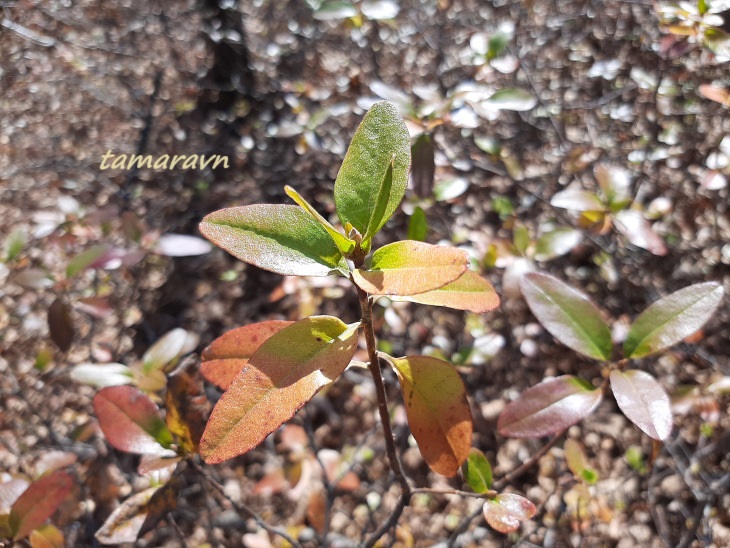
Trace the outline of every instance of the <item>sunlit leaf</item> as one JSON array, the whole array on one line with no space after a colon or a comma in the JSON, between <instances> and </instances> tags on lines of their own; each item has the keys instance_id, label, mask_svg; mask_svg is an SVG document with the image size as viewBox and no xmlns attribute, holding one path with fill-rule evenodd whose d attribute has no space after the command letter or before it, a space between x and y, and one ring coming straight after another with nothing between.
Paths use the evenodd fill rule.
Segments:
<instances>
[{"instance_id":1,"label":"sunlit leaf","mask_svg":"<svg viewBox=\"0 0 730 548\"><path fill-rule=\"evenodd\" d=\"M669 397L661 385L648 373L637 370L630 370L626 371L612 370L610 377L611 387L617 403L622 412L647 435L658 440L666 440L672 432L672 416Z\"/></svg>"},{"instance_id":2,"label":"sunlit leaf","mask_svg":"<svg viewBox=\"0 0 730 548\"><path fill-rule=\"evenodd\" d=\"M548 261L554 258L567 254L580 243L582 239L582 232L578 230L570 228L559 228L543 234L537 241L534 255L534 259L538 261Z\"/></svg>"},{"instance_id":3,"label":"sunlit leaf","mask_svg":"<svg viewBox=\"0 0 730 548\"><path fill-rule=\"evenodd\" d=\"M610 358L612 349L611 327L603 320L600 312L587 296L554 277L540 273L527 273L520 279L520 289L532 312L540 322L556 339L577 352L597 360L606 360Z\"/></svg>"},{"instance_id":4,"label":"sunlit leaf","mask_svg":"<svg viewBox=\"0 0 730 548\"><path fill-rule=\"evenodd\" d=\"M161 454L172 442L172 436L161 417L158 409L152 400L138 389L131 386L114 386L105 388L98 392L93 401L94 408L101 429L110 444L117 449L131 453L144 454Z\"/></svg>"},{"instance_id":5,"label":"sunlit leaf","mask_svg":"<svg viewBox=\"0 0 730 548\"><path fill-rule=\"evenodd\" d=\"M522 521L527 520L534 516L536 512L536 508L534 504L522 496L510 493L501 493L494 498L486 501L483 507L483 513L488 524L496 530L502 533L508 533L518 529Z\"/></svg>"},{"instance_id":6,"label":"sunlit leaf","mask_svg":"<svg viewBox=\"0 0 730 548\"><path fill-rule=\"evenodd\" d=\"M346 255L350 253L354 248L355 242L345 236L338 231L302 197L291 186L285 185L285 192L305 211L325 229L341 252Z\"/></svg>"},{"instance_id":7,"label":"sunlit leaf","mask_svg":"<svg viewBox=\"0 0 730 548\"><path fill-rule=\"evenodd\" d=\"M631 181L629 172L622 167L606 165L601 164L595 167L594 172L596 178L606 200L612 207L615 210L614 204L617 204L619 208L628 205L631 201Z\"/></svg>"},{"instance_id":8,"label":"sunlit leaf","mask_svg":"<svg viewBox=\"0 0 730 548\"><path fill-rule=\"evenodd\" d=\"M362 234L376 234L393 213L402 200L408 181L408 174L410 166L410 139L407 127L396 107L390 103L383 101L373 105L364 118L356 132L349 147L335 183L334 195L337 212L343 225L350 223ZM374 227L369 226L384 181L383 177L390 162L394 162L391 188L382 217Z\"/></svg>"},{"instance_id":9,"label":"sunlit leaf","mask_svg":"<svg viewBox=\"0 0 730 548\"><path fill-rule=\"evenodd\" d=\"M30 268L20 272L12 278L12 282L26 289L35 290L47 288L55 285L48 273L43 270L34 268Z\"/></svg>"},{"instance_id":10,"label":"sunlit leaf","mask_svg":"<svg viewBox=\"0 0 730 548\"><path fill-rule=\"evenodd\" d=\"M65 539L61 530L50 524L39 527L32 531L28 539L31 546L31 548L65 548Z\"/></svg>"},{"instance_id":11,"label":"sunlit leaf","mask_svg":"<svg viewBox=\"0 0 730 548\"><path fill-rule=\"evenodd\" d=\"M108 247L105 245L96 245L84 251L69 261L66 268L66 277L71 278L77 274L90 266L108 251Z\"/></svg>"},{"instance_id":12,"label":"sunlit leaf","mask_svg":"<svg viewBox=\"0 0 730 548\"><path fill-rule=\"evenodd\" d=\"M208 401L200 383L192 376L183 371L169 377L165 402L166 413L165 420L170 432L179 439L183 449L189 453L197 453L200 439L204 431L209 411Z\"/></svg>"},{"instance_id":13,"label":"sunlit leaf","mask_svg":"<svg viewBox=\"0 0 730 548\"><path fill-rule=\"evenodd\" d=\"M154 494L158 491L159 487L153 487L125 499L114 511L95 534L95 538L102 544L108 545L112 544L131 543L135 542L148 514L148 504Z\"/></svg>"},{"instance_id":14,"label":"sunlit leaf","mask_svg":"<svg viewBox=\"0 0 730 548\"><path fill-rule=\"evenodd\" d=\"M250 358L265 340L294 322L289 321L271 320L237 328L226 333L217 339L203 351L202 356L201 373L206 380L225 390L248 362Z\"/></svg>"},{"instance_id":15,"label":"sunlit leaf","mask_svg":"<svg viewBox=\"0 0 730 548\"><path fill-rule=\"evenodd\" d=\"M59 297L53 302L49 308L47 317L50 336L51 339L62 352L67 352L70 348L73 342L75 335L75 330L70 310L63 298Z\"/></svg>"},{"instance_id":16,"label":"sunlit leaf","mask_svg":"<svg viewBox=\"0 0 730 548\"><path fill-rule=\"evenodd\" d=\"M203 255L210 252L213 247L208 242L196 236L170 233L171 234L164 234L158 239L153 248L153 251L159 254L171 257L182 257Z\"/></svg>"},{"instance_id":17,"label":"sunlit leaf","mask_svg":"<svg viewBox=\"0 0 730 548\"><path fill-rule=\"evenodd\" d=\"M398 3L391 0L366 0L361 4L361 9L365 17L372 20L383 20L394 19L397 15L399 11Z\"/></svg>"},{"instance_id":18,"label":"sunlit leaf","mask_svg":"<svg viewBox=\"0 0 730 548\"><path fill-rule=\"evenodd\" d=\"M69 495L73 487L74 481L71 475L63 471L56 471L37 480L28 487L13 504L9 518L9 523L13 538L17 541L26 537L35 529L39 527L50 517L54 514L58 507Z\"/></svg>"},{"instance_id":19,"label":"sunlit leaf","mask_svg":"<svg viewBox=\"0 0 730 548\"><path fill-rule=\"evenodd\" d=\"M412 187L416 193L421 198L426 198L430 196L434 185L435 165L434 145L432 137L428 133L423 133L416 138L411 148L412 158Z\"/></svg>"},{"instance_id":20,"label":"sunlit leaf","mask_svg":"<svg viewBox=\"0 0 730 548\"><path fill-rule=\"evenodd\" d=\"M95 318L103 319L111 315L115 311L108 299L101 297L89 297L87 298L82 298L77 300L73 303L77 308Z\"/></svg>"},{"instance_id":21,"label":"sunlit leaf","mask_svg":"<svg viewBox=\"0 0 730 548\"><path fill-rule=\"evenodd\" d=\"M95 364L91 363L87 363L78 365L71 369L69 375L74 381L101 388L111 386L130 384L134 382L134 375L131 369L124 364L116 363Z\"/></svg>"},{"instance_id":22,"label":"sunlit leaf","mask_svg":"<svg viewBox=\"0 0 730 548\"><path fill-rule=\"evenodd\" d=\"M439 201L446 201L454 199L462 195L468 189L469 185L468 180L462 177L454 177L439 181L435 186L433 192L435 198Z\"/></svg>"},{"instance_id":23,"label":"sunlit leaf","mask_svg":"<svg viewBox=\"0 0 730 548\"><path fill-rule=\"evenodd\" d=\"M471 448L468 455L467 459L462 466L463 477L466 482L475 493L486 493L491 489L492 483L492 470L489 462L483 452L475 448Z\"/></svg>"},{"instance_id":24,"label":"sunlit leaf","mask_svg":"<svg viewBox=\"0 0 730 548\"><path fill-rule=\"evenodd\" d=\"M313 16L315 19L325 21L340 20L355 16L358 14L357 10L350 2L338 1L327 1L322 4L320 8L316 10Z\"/></svg>"},{"instance_id":25,"label":"sunlit leaf","mask_svg":"<svg viewBox=\"0 0 730 548\"><path fill-rule=\"evenodd\" d=\"M393 171L394 165L392 160L387 166L381 182L368 225L367 231L363 236L363 248L369 250L371 245L372 239L376 233L384 223L384 219L389 202L392 188L393 178Z\"/></svg>"},{"instance_id":26,"label":"sunlit leaf","mask_svg":"<svg viewBox=\"0 0 730 548\"><path fill-rule=\"evenodd\" d=\"M413 102L408 94L404 93L403 91L392 86L390 86L379 80L375 80L369 84L371 91L380 98L385 100L391 103L398 108L399 112L404 116L413 114Z\"/></svg>"},{"instance_id":27,"label":"sunlit leaf","mask_svg":"<svg viewBox=\"0 0 730 548\"><path fill-rule=\"evenodd\" d=\"M51 450L42 454L36 462L33 468L34 477L38 478L56 470L64 468L73 464L78 461L78 456L74 453L69 451Z\"/></svg>"},{"instance_id":28,"label":"sunlit leaf","mask_svg":"<svg viewBox=\"0 0 730 548\"><path fill-rule=\"evenodd\" d=\"M256 351L214 408L201 441L200 452L207 463L218 463L244 453L258 445L264 438L287 420L322 388L335 380L346 368L356 349L358 324L346 325L337 318L326 316L314 316L294 323L271 336Z\"/></svg>"},{"instance_id":29,"label":"sunlit leaf","mask_svg":"<svg viewBox=\"0 0 730 548\"><path fill-rule=\"evenodd\" d=\"M650 305L633 323L624 343L624 356L631 358L639 358L669 347L699 330L711 317L722 302L724 295L724 287L719 282L706 282L685 287Z\"/></svg>"},{"instance_id":30,"label":"sunlit leaf","mask_svg":"<svg viewBox=\"0 0 730 548\"><path fill-rule=\"evenodd\" d=\"M197 343L198 338L180 327L168 332L164 335L151 346L143 356L142 361L144 372L148 373L155 370L169 371L177 359L184 354L193 351Z\"/></svg>"},{"instance_id":31,"label":"sunlit leaf","mask_svg":"<svg viewBox=\"0 0 730 548\"><path fill-rule=\"evenodd\" d=\"M537 98L529 92L521 89L513 88L507 88L496 92L485 101L486 104L503 110L520 111L525 111L530 110L537 105Z\"/></svg>"},{"instance_id":32,"label":"sunlit leaf","mask_svg":"<svg viewBox=\"0 0 730 548\"><path fill-rule=\"evenodd\" d=\"M466 271L469 256L465 251L450 247L433 245L420 242L406 240L393 243L381 248L374 252L369 270L355 270L352 274L354 280L360 288L371 294L384 295L412 295L436 289L456 280Z\"/></svg>"},{"instance_id":33,"label":"sunlit leaf","mask_svg":"<svg viewBox=\"0 0 730 548\"><path fill-rule=\"evenodd\" d=\"M516 225L513 230L513 242L515 249L519 254L523 255L526 253L531 241L528 229L522 225Z\"/></svg>"},{"instance_id":34,"label":"sunlit leaf","mask_svg":"<svg viewBox=\"0 0 730 548\"><path fill-rule=\"evenodd\" d=\"M13 504L19 497L29 486L29 482L21 478L13 478L0 484L0 515L8 514Z\"/></svg>"},{"instance_id":35,"label":"sunlit leaf","mask_svg":"<svg viewBox=\"0 0 730 548\"><path fill-rule=\"evenodd\" d=\"M588 382L570 375L566 375L547 380L524 391L518 399L508 404L499 416L497 428L500 434L507 437L534 438L550 435L565 429L590 415L602 400L602 390L593 388Z\"/></svg>"},{"instance_id":36,"label":"sunlit leaf","mask_svg":"<svg viewBox=\"0 0 730 548\"><path fill-rule=\"evenodd\" d=\"M409 425L413 435L426 462L433 471L445 476L454 476L469 454L473 427L471 414L463 381L452 365L436 358L425 356L411 356L391 360L399 379Z\"/></svg>"},{"instance_id":37,"label":"sunlit leaf","mask_svg":"<svg viewBox=\"0 0 730 548\"><path fill-rule=\"evenodd\" d=\"M580 212L587 211L605 211L606 207L596 195L590 192L581 190L568 189L555 194L550 201L551 206Z\"/></svg>"},{"instance_id":38,"label":"sunlit leaf","mask_svg":"<svg viewBox=\"0 0 730 548\"><path fill-rule=\"evenodd\" d=\"M653 229L649 222L640 211L632 210L623 210L616 213L614 220L614 224L617 230L626 237L629 242L636 246L649 251L655 255L662 256L667 254L668 250L663 240Z\"/></svg>"},{"instance_id":39,"label":"sunlit leaf","mask_svg":"<svg viewBox=\"0 0 730 548\"><path fill-rule=\"evenodd\" d=\"M269 271L285 275L316 276L325 276L333 271L348 272L345 260L329 235L320 224L298 206L261 204L229 208L207 215L200 224L200 230L207 238L239 259Z\"/></svg>"},{"instance_id":40,"label":"sunlit leaf","mask_svg":"<svg viewBox=\"0 0 730 548\"><path fill-rule=\"evenodd\" d=\"M422 208L417 206L414 211L409 220L407 239L422 242L426 240L428 229L428 225L425 213Z\"/></svg>"},{"instance_id":41,"label":"sunlit leaf","mask_svg":"<svg viewBox=\"0 0 730 548\"><path fill-rule=\"evenodd\" d=\"M500 301L499 297L491 284L486 280L473 271L468 270L455 281L435 290L406 297L392 297L392 300L400 300L435 306L443 306L460 310L465 310L477 313L483 313L498 308Z\"/></svg>"}]
</instances>

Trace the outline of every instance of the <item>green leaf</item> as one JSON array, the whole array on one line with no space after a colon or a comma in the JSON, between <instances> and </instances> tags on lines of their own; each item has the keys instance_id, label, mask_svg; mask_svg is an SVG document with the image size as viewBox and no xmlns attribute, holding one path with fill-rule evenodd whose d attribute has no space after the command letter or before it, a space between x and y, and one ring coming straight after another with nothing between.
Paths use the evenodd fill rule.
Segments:
<instances>
[{"instance_id":1,"label":"green leaf","mask_svg":"<svg viewBox=\"0 0 730 548\"><path fill-rule=\"evenodd\" d=\"M530 93L524 90L516 88L508 88L496 92L483 103L503 110L520 111L526 111L535 107L537 103L537 98Z\"/></svg>"},{"instance_id":2,"label":"green leaf","mask_svg":"<svg viewBox=\"0 0 730 548\"><path fill-rule=\"evenodd\" d=\"M426 462L433 471L445 476L454 476L469 455L473 427L471 414L463 381L451 364L436 358L425 356L410 356L390 360L399 379L409 425L413 435Z\"/></svg>"},{"instance_id":3,"label":"green leaf","mask_svg":"<svg viewBox=\"0 0 730 548\"><path fill-rule=\"evenodd\" d=\"M142 357L142 370L146 375L157 370L168 372L174 367L178 358L183 355L192 351L197 344L198 337L181 328L176 328L166 333L149 348Z\"/></svg>"},{"instance_id":4,"label":"green leaf","mask_svg":"<svg viewBox=\"0 0 730 548\"><path fill-rule=\"evenodd\" d=\"M58 507L69 495L73 487L74 481L69 473L62 471L56 471L48 475L44 476L30 485L12 505L8 521L13 538L17 541L23 539L55 513Z\"/></svg>"},{"instance_id":5,"label":"green leaf","mask_svg":"<svg viewBox=\"0 0 730 548\"><path fill-rule=\"evenodd\" d=\"M627 417L651 438L658 440L666 440L672 432L672 415L669 397L661 385L648 373L637 370L622 371L613 370L610 375L611 387L618 406Z\"/></svg>"},{"instance_id":6,"label":"green leaf","mask_svg":"<svg viewBox=\"0 0 730 548\"><path fill-rule=\"evenodd\" d=\"M134 386L113 386L101 389L93 399L93 405L101 429L110 444L118 450L139 454L162 454L172 443L172 436L160 414L156 404L147 396Z\"/></svg>"},{"instance_id":7,"label":"green leaf","mask_svg":"<svg viewBox=\"0 0 730 548\"><path fill-rule=\"evenodd\" d=\"M66 277L71 278L83 270L87 268L106 253L109 248L105 245L96 245L84 251L69 261L66 268Z\"/></svg>"},{"instance_id":8,"label":"green leaf","mask_svg":"<svg viewBox=\"0 0 730 548\"><path fill-rule=\"evenodd\" d=\"M373 295L413 295L437 289L459 278L467 270L468 255L465 251L450 247L433 245L420 242L406 240L387 245L379 249L373 255L369 270L356 270L352 272L353 279L360 288Z\"/></svg>"},{"instance_id":9,"label":"green leaf","mask_svg":"<svg viewBox=\"0 0 730 548\"><path fill-rule=\"evenodd\" d=\"M528 248L531 242L528 229L522 225L516 225L513 230L513 243L515 247L519 254L525 255Z\"/></svg>"},{"instance_id":10,"label":"green leaf","mask_svg":"<svg viewBox=\"0 0 730 548\"><path fill-rule=\"evenodd\" d=\"M492 483L492 470L490 464L483 452L475 448L471 448L468 455L467 459L462 466L462 472L466 482L475 493L486 493L491 489Z\"/></svg>"},{"instance_id":11,"label":"green leaf","mask_svg":"<svg viewBox=\"0 0 730 548\"><path fill-rule=\"evenodd\" d=\"M528 273L521 278L520 289L532 312L544 327L559 341L581 354L597 360L608 360L611 354L612 346L611 329L602 317L600 312L587 296L550 275L539 273Z\"/></svg>"},{"instance_id":12,"label":"green leaf","mask_svg":"<svg viewBox=\"0 0 730 548\"><path fill-rule=\"evenodd\" d=\"M207 215L200 224L200 231L207 238L239 259L269 271L285 275L314 276L325 276L336 270L345 275L349 272L345 260L325 229L307 213L297 206L261 204L228 208Z\"/></svg>"},{"instance_id":13,"label":"green leaf","mask_svg":"<svg viewBox=\"0 0 730 548\"><path fill-rule=\"evenodd\" d=\"M427 219L424 211L421 207L417 206L410 218L408 227L407 238L409 240L420 241L422 242L426 240L428 229Z\"/></svg>"},{"instance_id":14,"label":"green leaf","mask_svg":"<svg viewBox=\"0 0 730 548\"><path fill-rule=\"evenodd\" d=\"M590 192L581 190L568 189L555 194L550 201L551 206L580 212L587 211L605 211L606 207L600 199L594 194Z\"/></svg>"},{"instance_id":15,"label":"green leaf","mask_svg":"<svg viewBox=\"0 0 730 548\"><path fill-rule=\"evenodd\" d=\"M357 347L359 323L347 325L337 318L326 316L314 316L294 323L275 333L259 347L215 406L200 443L200 452L207 463L214 464L240 455L255 447L272 432L285 422L321 389L334 381L346 368Z\"/></svg>"},{"instance_id":16,"label":"green leaf","mask_svg":"<svg viewBox=\"0 0 730 548\"><path fill-rule=\"evenodd\" d=\"M17 229L13 231L5 238L3 246L3 260L6 262L10 262L19 256L25 246L27 241L27 237L25 232Z\"/></svg>"},{"instance_id":17,"label":"green leaf","mask_svg":"<svg viewBox=\"0 0 730 548\"><path fill-rule=\"evenodd\" d=\"M708 11L709 7L707 1L705 0L698 0L697 3L697 7L699 15L705 15Z\"/></svg>"},{"instance_id":18,"label":"green leaf","mask_svg":"<svg viewBox=\"0 0 730 548\"><path fill-rule=\"evenodd\" d=\"M497 32L489 37L488 44L487 59L490 60L497 58L505 52L510 41L510 36L502 32Z\"/></svg>"},{"instance_id":19,"label":"green leaf","mask_svg":"<svg viewBox=\"0 0 730 548\"><path fill-rule=\"evenodd\" d=\"M386 221L381 222L385 214L386 209L388 205L392 187L393 171L393 158L387 167L380 186L373 211L367 226L367 231L363 236L363 241L362 248L369 252L373 236Z\"/></svg>"},{"instance_id":20,"label":"green leaf","mask_svg":"<svg viewBox=\"0 0 730 548\"><path fill-rule=\"evenodd\" d=\"M558 228L542 235L536 243L534 259L538 261L547 261L570 252L582 239L582 231L570 228Z\"/></svg>"},{"instance_id":21,"label":"green leaf","mask_svg":"<svg viewBox=\"0 0 730 548\"><path fill-rule=\"evenodd\" d=\"M374 235L378 232L393 213L400 203L405 193L410 165L410 137L404 122L396 107L388 102L382 101L373 105L364 118L353 138L337 177L334 192L336 208L343 225L350 223L362 234ZM391 161L393 166L390 192L385 197L383 189L386 183L384 176ZM386 205L382 214L373 219L373 213L378 207L378 203L384 200Z\"/></svg>"},{"instance_id":22,"label":"green leaf","mask_svg":"<svg viewBox=\"0 0 730 548\"><path fill-rule=\"evenodd\" d=\"M598 478L597 473L593 469L589 467L582 446L576 441L572 439L567 439L564 444L564 451L566 463L568 467L576 479L583 481L590 485L594 484Z\"/></svg>"},{"instance_id":23,"label":"green leaf","mask_svg":"<svg viewBox=\"0 0 730 548\"><path fill-rule=\"evenodd\" d=\"M280 331L294 322L288 321L270 320L241 327L231 330L220 337L204 350L201 356L201 373L205 379L219 387L226 390L238 374L248 363L250 358L263 343L274 334Z\"/></svg>"},{"instance_id":24,"label":"green leaf","mask_svg":"<svg viewBox=\"0 0 730 548\"><path fill-rule=\"evenodd\" d=\"M516 530L520 527L520 522L531 518L536 512L536 508L534 504L524 497L510 493L502 493L484 503L483 512L486 520L491 527L502 533L508 533Z\"/></svg>"},{"instance_id":25,"label":"green leaf","mask_svg":"<svg viewBox=\"0 0 730 548\"><path fill-rule=\"evenodd\" d=\"M508 404L499 416L497 428L502 436L525 438L538 438L559 432L578 422L592 413L602 399L602 390L596 389L584 380L568 375L547 380L524 391L518 399Z\"/></svg>"},{"instance_id":26,"label":"green leaf","mask_svg":"<svg viewBox=\"0 0 730 548\"><path fill-rule=\"evenodd\" d=\"M355 242L345 236L338 231L323 217L302 197L291 187L291 186L285 185L285 193L290 197L315 220L326 230L342 254L346 256L354 250Z\"/></svg>"},{"instance_id":27,"label":"green leaf","mask_svg":"<svg viewBox=\"0 0 730 548\"><path fill-rule=\"evenodd\" d=\"M435 306L441 306L478 313L483 313L497 308L500 302L499 297L490 283L473 271L468 270L455 281L440 288L423 293L406 297L390 297L396 301L406 301Z\"/></svg>"},{"instance_id":28,"label":"green leaf","mask_svg":"<svg viewBox=\"0 0 730 548\"><path fill-rule=\"evenodd\" d=\"M624 355L628 358L640 358L669 347L699 330L711 317L722 302L724 295L724 287L718 282L706 282L685 287L650 305L633 323L624 343Z\"/></svg>"}]
</instances>

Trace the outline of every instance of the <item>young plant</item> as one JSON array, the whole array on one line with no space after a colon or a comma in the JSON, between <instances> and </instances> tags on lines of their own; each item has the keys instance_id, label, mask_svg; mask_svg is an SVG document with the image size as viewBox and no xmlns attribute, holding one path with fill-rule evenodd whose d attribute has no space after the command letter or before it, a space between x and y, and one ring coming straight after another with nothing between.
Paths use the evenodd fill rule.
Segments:
<instances>
[{"instance_id":1,"label":"young plant","mask_svg":"<svg viewBox=\"0 0 730 548\"><path fill-rule=\"evenodd\" d=\"M624 169L615 166L597 165L594 171L601 192L595 193L575 188L566 189L555 194L550 202L554 207L563 208L580 213L579 225L597 227L600 233L607 232L612 226L631 243L636 246L647 250L656 255L667 255L667 249L663 240L653 229L645 214L639 209L631 194L631 183L628 172Z\"/></svg>"},{"instance_id":2,"label":"young plant","mask_svg":"<svg viewBox=\"0 0 730 548\"><path fill-rule=\"evenodd\" d=\"M623 344L623 359L612 362L613 346L610 325L605 321L603 315L587 296L554 277L540 273L527 273L520 282L522 293L535 317L556 339L583 356L603 363L602 373L605 380L601 388L596 388L588 381L572 375L565 375L545 381L527 390L515 401L507 405L498 420L498 430L504 436L529 438L546 436L560 432L590 415L602 400L604 393L610 386L619 407L626 417L653 439L664 441L670 436L672 429L672 416L668 394L655 378L645 371L627 368L631 360L645 357L665 349L697 332L711 317L722 301L725 289L719 282L705 282L686 287L667 296L652 304L634 320Z\"/></svg>"},{"instance_id":3,"label":"young plant","mask_svg":"<svg viewBox=\"0 0 730 548\"><path fill-rule=\"evenodd\" d=\"M386 364L393 368L399 381L410 428L429 467L440 475L454 476L471 451L472 420L463 382L451 363L428 356L393 357L377 350L372 318L373 301L379 296L482 313L498 307L499 299L489 283L467 268L468 254L461 250L409 240L391 243L371 252L374 238L399 205L405 193L410 163L410 138L399 111L387 101L373 104L354 136L334 185L334 201L345 233L339 231L290 186L285 191L298 205L252 205L221 210L204 217L199 229L207 238L239 259L278 274L308 276L341 275L349 279L359 298L361 320L349 325L332 316L312 316L295 322L267 321L234 329L220 337L203 352L201 371L206 379L226 390L212 412L200 442L200 453L207 463L219 463L252 450L290 418L320 390L335 381L350 364L358 344L358 332L364 334L390 464L402 486L404 506L413 492L399 464L394 444L381 369ZM381 529L372 538L379 538L387 529Z\"/></svg>"}]
</instances>

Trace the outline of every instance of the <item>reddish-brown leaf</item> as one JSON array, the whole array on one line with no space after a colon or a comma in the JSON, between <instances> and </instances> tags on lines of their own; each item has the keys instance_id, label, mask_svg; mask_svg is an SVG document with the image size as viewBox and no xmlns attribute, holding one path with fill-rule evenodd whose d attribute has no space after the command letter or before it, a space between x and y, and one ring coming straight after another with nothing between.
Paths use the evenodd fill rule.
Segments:
<instances>
[{"instance_id":1,"label":"reddish-brown leaf","mask_svg":"<svg viewBox=\"0 0 730 548\"><path fill-rule=\"evenodd\" d=\"M529 519L536 513L536 508L534 504L524 497L515 494L507 493L503 493L494 498L486 501L483 508L483 513L489 525L496 530L503 533L508 533L518 529L522 521Z\"/></svg>"},{"instance_id":2,"label":"reddish-brown leaf","mask_svg":"<svg viewBox=\"0 0 730 548\"><path fill-rule=\"evenodd\" d=\"M183 449L190 453L197 453L200 439L204 431L209 411L209 404L200 384L200 380L184 372L180 372L168 378L166 401L166 423L170 431L178 438Z\"/></svg>"},{"instance_id":3,"label":"reddish-brown leaf","mask_svg":"<svg viewBox=\"0 0 730 548\"><path fill-rule=\"evenodd\" d=\"M326 316L314 316L291 324L272 336L259 347L219 401L213 411L200 444L200 453L208 464L218 463L244 453L258 445L263 439L287 420L322 388L335 380L346 368L356 349L358 324L346 325L337 318Z\"/></svg>"},{"instance_id":4,"label":"reddish-brown leaf","mask_svg":"<svg viewBox=\"0 0 730 548\"><path fill-rule=\"evenodd\" d=\"M463 381L452 365L436 358L425 356L412 356L391 360L399 379L409 425L422 455L431 469L444 476L454 476L468 456L470 450L473 425L469 406Z\"/></svg>"},{"instance_id":5,"label":"reddish-brown leaf","mask_svg":"<svg viewBox=\"0 0 730 548\"><path fill-rule=\"evenodd\" d=\"M72 490L74 481L71 475L63 471L56 471L32 483L13 504L9 518L9 522L15 541L23 539L35 529L41 526L50 516L54 514L59 505L66 499Z\"/></svg>"},{"instance_id":6,"label":"reddish-brown leaf","mask_svg":"<svg viewBox=\"0 0 730 548\"><path fill-rule=\"evenodd\" d=\"M50 337L51 339L62 352L66 352L70 349L75 335L75 330L71 316L69 307L60 296L51 305L48 310L48 317L47 315Z\"/></svg>"},{"instance_id":7,"label":"reddish-brown leaf","mask_svg":"<svg viewBox=\"0 0 730 548\"><path fill-rule=\"evenodd\" d=\"M556 433L578 422L590 414L602 400L602 391L591 386L585 381L569 375L565 375L545 381L524 391L517 400L508 404L499 416L497 428L500 434L510 437L536 438Z\"/></svg>"},{"instance_id":8,"label":"reddish-brown leaf","mask_svg":"<svg viewBox=\"0 0 730 548\"><path fill-rule=\"evenodd\" d=\"M289 321L271 320L236 328L226 333L217 339L203 351L202 356L201 373L205 379L224 390L228 388L235 377L245 366L250 358L263 342L282 329L293 323Z\"/></svg>"},{"instance_id":9,"label":"reddish-brown leaf","mask_svg":"<svg viewBox=\"0 0 730 548\"><path fill-rule=\"evenodd\" d=\"M93 401L95 412L104 435L112 446L123 451L140 454L161 454L172 442L172 436L165 424L154 402L137 388L130 386L114 386L105 388L98 392Z\"/></svg>"}]
</instances>

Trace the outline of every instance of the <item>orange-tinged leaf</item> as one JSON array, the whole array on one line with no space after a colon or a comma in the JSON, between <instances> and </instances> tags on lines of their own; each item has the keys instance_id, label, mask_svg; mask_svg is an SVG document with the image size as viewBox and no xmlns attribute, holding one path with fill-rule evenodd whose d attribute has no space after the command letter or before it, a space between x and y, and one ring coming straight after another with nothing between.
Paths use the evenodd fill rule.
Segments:
<instances>
[{"instance_id":1,"label":"orange-tinged leaf","mask_svg":"<svg viewBox=\"0 0 730 548\"><path fill-rule=\"evenodd\" d=\"M242 454L257 446L262 440L287 420L322 388L335 380L346 368L357 347L357 330L359 323L347 325L337 318L326 316L314 316L291 324L273 335L260 346L215 406L201 441L200 452L207 463L215 464Z\"/></svg>"},{"instance_id":2,"label":"orange-tinged leaf","mask_svg":"<svg viewBox=\"0 0 730 548\"><path fill-rule=\"evenodd\" d=\"M699 93L706 98L724 105L730 107L730 89L722 88L708 84L703 84L699 86Z\"/></svg>"},{"instance_id":3,"label":"orange-tinged leaf","mask_svg":"<svg viewBox=\"0 0 730 548\"><path fill-rule=\"evenodd\" d=\"M204 431L209 411L209 404L200 384L194 377L186 373L182 372L168 378L166 401L166 424L173 435L177 436L183 449L190 453L197 453L200 439Z\"/></svg>"},{"instance_id":4,"label":"orange-tinged leaf","mask_svg":"<svg viewBox=\"0 0 730 548\"><path fill-rule=\"evenodd\" d=\"M431 469L444 476L454 476L468 456L470 450L473 427L471 414L463 381L451 364L433 357L423 356L411 356L391 360L399 379L409 425L421 453Z\"/></svg>"},{"instance_id":5,"label":"orange-tinged leaf","mask_svg":"<svg viewBox=\"0 0 730 548\"><path fill-rule=\"evenodd\" d=\"M9 524L15 541L25 538L35 529L41 526L50 516L54 514L59 505L67 498L73 487L74 482L71 475L63 471L56 471L32 483L13 504L9 518Z\"/></svg>"},{"instance_id":6,"label":"orange-tinged leaf","mask_svg":"<svg viewBox=\"0 0 730 548\"><path fill-rule=\"evenodd\" d=\"M135 387L123 385L104 388L98 392L93 401L95 412L99 420L99 425L110 444L117 449L131 453L144 454L161 454L172 442L172 436L165 424L155 403L147 396Z\"/></svg>"},{"instance_id":7,"label":"orange-tinged leaf","mask_svg":"<svg viewBox=\"0 0 730 548\"><path fill-rule=\"evenodd\" d=\"M534 504L527 499L519 495L508 493L503 493L492 499L486 501L483 508L483 513L489 525L496 530L503 533L508 533L516 530L520 527L520 522L532 518L536 512L536 508Z\"/></svg>"},{"instance_id":8,"label":"orange-tinged leaf","mask_svg":"<svg viewBox=\"0 0 730 548\"><path fill-rule=\"evenodd\" d=\"M456 280L438 289L415 295L404 297L396 297L392 300L400 300L435 306L441 306L478 313L483 313L494 309L499 306L500 300L492 285L486 280L473 271L468 270Z\"/></svg>"},{"instance_id":9,"label":"orange-tinged leaf","mask_svg":"<svg viewBox=\"0 0 730 548\"><path fill-rule=\"evenodd\" d=\"M360 288L371 294L378 295L387 295L408 296L435 290L458 279L467 269L468 255L465 251L447 246L438 246L416 241L405 240L387 245L379 249L373 255L369 270L356 270L352 272L353 279Z\"/></svg>"},{"instance_id":10,"label":"orange-tinged leaf","mask_svg":"<svg viewBox=\"0 0 730 548\"><path fill-rule=\"evenodd\" d=\"M236 328L226 333L217 339L203 351L202 356L201 373L206 380L225 390L248 362L250 358L263 342L279 331L294 322L275 320L271 320Z\"/></svg>"},{"instance_id":11,"label":"orange-tinged leaf","mask_svg":"<svg viewBox=\"0 0 730 548\"><path fill-rule=\"evenodd\" d=\"M65 544L64 534L59 529L52 525L48 524L41 527L31 532L29 539L32 548L64 548Z\"/></svg>"}]
</instances>

